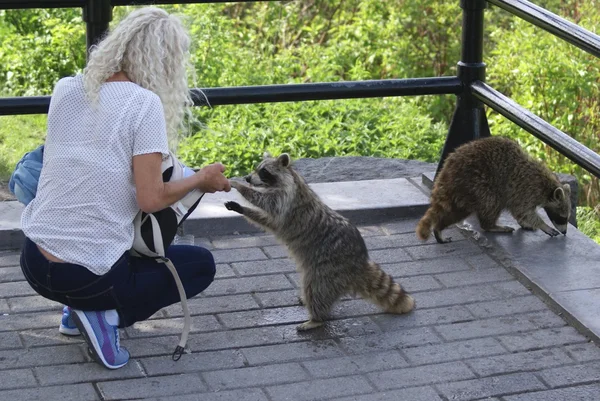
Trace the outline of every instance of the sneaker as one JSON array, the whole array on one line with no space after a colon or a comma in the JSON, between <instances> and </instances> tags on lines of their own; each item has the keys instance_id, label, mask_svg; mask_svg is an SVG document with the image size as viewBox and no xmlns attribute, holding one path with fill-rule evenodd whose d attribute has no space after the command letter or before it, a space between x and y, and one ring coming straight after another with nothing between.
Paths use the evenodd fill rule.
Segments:
<instances>
[{"instance_id":1,"label":"sneaker","mask_svg":"<svg viewBox=\"0 0 600 401\"><path fill-rule=\"evenodd\" d=\"M77 336L81 334L79 330L76 326L73 320L71 313L72 313L72 309L67 306L63 306L63 314L60 326L59 327L59 332L64 335L71 336Z\"/></svg>"},{"instance_id":2,"label":"sneaker","mask_svg":"<svg viewBox=\"0 0 600 401\"><path fill-rule=\"evenodd\" d=\"M118 316L115 310L107 311L84 311L73 309L73 320L83 335L88 345L94 359L99 363L110 369L117 369L128 363L130 355L126 348L120 347L120 342L118 326Z\"/></svg>"}]
</instances>

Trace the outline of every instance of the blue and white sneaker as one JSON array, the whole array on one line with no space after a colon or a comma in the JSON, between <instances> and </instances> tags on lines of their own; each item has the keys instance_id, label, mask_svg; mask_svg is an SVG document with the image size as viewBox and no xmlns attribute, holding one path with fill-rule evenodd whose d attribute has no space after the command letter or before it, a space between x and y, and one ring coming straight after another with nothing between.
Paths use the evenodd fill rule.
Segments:
<instances>
[{"instance_id":1,"label":"blue and white sneaker","mask_svg":"<svg viewBox=\"0 0 600 401\"><path fill-rule=\"evenodd\" d=\"M120 346L120 342L118 326L119 320L118 314L115 310L105 311L84 311L73 309L72 317L76 325L85 338L93 358L99 363L110 369L117 369L122 367L129 361L130 355L126 349Z\"/></svg>"},{"instance_id":2,"label":"blue and white sneaker","mask_svg":"<svg viewBox=\"0 0 600 401\"><path fill-rule=\"evenodd\" d=\"M59 332L64 335L69 336L78 336L81 334L79 330L76 326L71 316L72 310L69 306L63 306L63 314L60 326L59 327Z\"/></svg>"}]
</instances>

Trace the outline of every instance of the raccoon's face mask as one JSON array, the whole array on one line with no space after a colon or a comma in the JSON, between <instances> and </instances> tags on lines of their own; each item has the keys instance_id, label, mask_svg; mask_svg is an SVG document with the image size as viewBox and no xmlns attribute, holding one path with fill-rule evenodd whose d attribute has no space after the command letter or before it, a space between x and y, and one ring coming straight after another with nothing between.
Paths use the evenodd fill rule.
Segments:
<instances>
[{"instance_id":1,"label":"raccoon's face mask","mask_svg":"<svg viewBox=\"0 0 600 401\"><path fill-rule=\"evenodd\" d=\"M265 152L263 156L263 160L253 172L245 177L245 180L249 183L255 186L270 187L282 187L293 184L293 177L290 172L289 168L291 161L289 154L285 153L274 159L269 153Z\"/></svg>"},{"instance_id":2,"label":"raccoon's face mask","mask_svg":"<svg viewBox=\"0 0 600 401\"><path fill-rule=\"evenodd\" d=\"M571 193L570 187L568 184L564 184L553 191L550 201L544 208L550 220L556 229L566 236L568 221L570 217L571 205L570 197Z\"/></svg>"}]
</instances>

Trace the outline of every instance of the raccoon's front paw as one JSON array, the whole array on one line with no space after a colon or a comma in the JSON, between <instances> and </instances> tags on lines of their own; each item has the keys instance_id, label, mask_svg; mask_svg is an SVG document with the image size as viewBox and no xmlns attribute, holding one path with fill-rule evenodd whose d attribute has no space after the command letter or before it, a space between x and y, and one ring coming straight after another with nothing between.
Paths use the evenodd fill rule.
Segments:
<instances>
[{"instance_id":1,"label":"raccoon's front paw","mask_svg":"<svg viewBox=\"0 0 600 401\"><path fill-rule=\"evenodd\" d=\"M551 237L554 237L560 235L560 232L557 230L551 227L542 227L541 229L547 234Z\"/></svg>"},{"instance_id":2,"label":"raccoon's front paw","mask_svg":"<svg viewBox=\"0 0 600 401\"><path fill-rule=\"evenodd\" d=\"M233 201L229 201L224 204L227 209L233 211L234 211L240 214L243 214L243 207L238 203Z\"/></svg>"},{"instance_id":3,"label":"raccoon's front paw","mask_svg":"<svg viewBox=\"0 0 600 401\"><path fill-rule=\"evenodd\" d=\"M242 181L231 179L230 178L229 182L232 188L238 190L245 185Z\"/></svg>"}]
</instances>

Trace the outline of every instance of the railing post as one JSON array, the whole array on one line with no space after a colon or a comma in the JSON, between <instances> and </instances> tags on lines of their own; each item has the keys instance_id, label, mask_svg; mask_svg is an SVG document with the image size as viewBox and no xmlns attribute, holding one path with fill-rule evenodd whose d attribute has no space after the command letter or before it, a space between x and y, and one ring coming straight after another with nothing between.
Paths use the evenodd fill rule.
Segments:
<instances>
[{"instance_id":1,"label":"railing post","mask_svg":"<svg viewBox=\"0 0 600 401\"><path fill-rule=\"evenodd\" d=\"M457 103L437 170L436 175L440 171L447 156L459 146L474 139L490 136L490 131L483 104L470 93L470 86L473 81L485 81L485 64L483 60L483 45L484 11L487 4L485 0L461 0L460 4L463 11L462 38L462 48L461 59L457 67L457 74L463 85L463 91L457 97Z\"/></svg>"},{"instance_id":2,"label":"railing post","mask_svg":"<svg viewBox=\"0 0 600 401\"><path fill-rule=\"evenodd\" d=\"M112 20L112 6L110 0L87 0L86 4L83 8L83 19L86 23L86 45L88 55L91 46L97 43L108 30L110 21Z\"/></svg>"}]
</instances>

